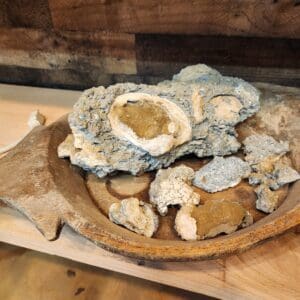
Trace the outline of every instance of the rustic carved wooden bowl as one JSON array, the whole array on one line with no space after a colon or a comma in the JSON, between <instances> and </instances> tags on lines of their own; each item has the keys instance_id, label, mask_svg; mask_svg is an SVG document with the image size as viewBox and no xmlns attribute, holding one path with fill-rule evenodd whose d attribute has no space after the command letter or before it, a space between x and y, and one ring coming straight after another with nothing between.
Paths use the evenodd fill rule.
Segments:
<instances>
[{"instance_id":1,"label":"rustic carved wooden bowl","mask_svg":"<svg viewBox=\"0 0 300 300\"><path fill-rule=\"evenodd\" d=\"M121 175L101 180L92 175L85 174L70 164L68 160L59 159L57 155L57 147L70 131L66 116L49 126L41 126L33 130L19 145L0 160L0 199L9 205L19 210L31 220L48 240L56 239L63 224L67 224L77 232L102 247L114 252L141 259L174 261L197 260L216 258L226 254L237 253L255 245L262 241L279 234L300 223L300 182L282 189L278 192L282 200L282 204L274 213L267 215L257 212L254 207L255 196L252 189L247 183L243 182L236 187L220 193L208 194L195 188L201 195L202 201L208 201L213 198L224 198L239 201L252 212L255 221L253 225L229 235L225 235L202 241L189 242L179 240L173 228L173 221L175 213L175 208L171 209L171 213L166 217L160 218L161 224L160 229L153 238L143 237L111 222L107 217L107 205L110 197L122 198L134 194L147 202L147 190L153 174L146 174L134 181L133 177ZM194 168L199 166L205 161L190 157L181 160L175 164L183 162Z\"/></svg>"}]
</instances>

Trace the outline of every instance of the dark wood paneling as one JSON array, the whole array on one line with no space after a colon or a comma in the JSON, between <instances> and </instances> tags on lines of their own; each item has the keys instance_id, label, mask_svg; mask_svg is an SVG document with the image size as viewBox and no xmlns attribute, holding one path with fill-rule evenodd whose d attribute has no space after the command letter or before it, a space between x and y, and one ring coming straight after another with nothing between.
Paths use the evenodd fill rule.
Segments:
<instances>
[{"instance_id":1,"label":"dark wood paneling","mask_svg":"<svg viewBox=\"0 0 300 300\"><path fill-rule=\"evenodd\" d=\"M120 0L116 1L108 0L48 0L55 28L61 30L77 30L81 31L102 30L135 33L161 33L184 34L226 35L243 36L278 37L300 38L300 6L298 0L260 0L206 0L196 1L174 0Z\"/></svg>"},{"instance_id":2,"label":"dark wood paneling","mask_svg":"<svg viewBox=\"0 0 300 300\"><path fill-rule=\"evenodd\" d=\"M35 28L52 29L52 21L48 3L48 0L0 0L0 26L9 27L26 27Z\"/></svg>"},{"instance_id":3,"label":"dark wood paneling","mask_svg":"<svg viewBox=\"0 0 300 300\"><path fill-rule=\"evenodd\" d=\"M214 67L220 71L224 75L240 77L250 81L261 81L293 86L300 86L300 40L296 39L283 39L261 38L212 36L162 35L136 34L136 41L137 72L140 76L149 77L170 78L181 69L185 66L200 63L204 63Z\"/></svg>"},{"instance_id":4,"label":"dark wood paneling","mask_svg":"<svg viewBox=\"0 0 300 300\"><path fill-rule=\"evenodd\" d=\"M168 76L166 75L162 76L138 75L114 74L109 74L103 73L101 69L94 67L87 72L81 69L74 70L70 69L43 69L24 67L20 67L5 65L0 65L0 83L7 83L35 86L81 90L89 88L93 86L98 86L102 85L106 86L117 83L124 82L130 82L151 84L155 84L166 79L170 79L173 73ZM245 67L233 66L212 66L217 69L224 75L240 77L251 82L269 82L283 85L300 87L300 73L298 69L286 69ZM169 69L175 69L172 65L164 65Z\"/></svg>"},{"instance_id":5,"label":"dark wood paneling","mask_svg":"<svg viewBox=\"0 0 300 300\"><path fill-rule=\"evenodd\" d=\"M27 28L0 28L0 49L10 49L31 51L38 50L47 52L52 51L56 53L81 53L87 56L92 55L97 55L113 57L124 59L131 59L135 58L135 36L131 34L121 33L99 32L78 32L66 31L42 30Z\"/></svg>"},{"instance_id":6,"label":"dark wood paneling","mask_svg":"<svg viewBox=\"0 0 300 300\"><path fill-rule=\"evenodd\" d=\"M209 65L232 66L256 67L265 68L289 68L294 69L299 68L300 73L300 40L296 39L249 38L237 37L203 36L171 35L162 35L136 34L136 49L138 73L143 75L160 76L168 76L186 65L200 63L204 63Z\"/></svg>"},{"instance_id":7,"label":"dark wood paneling","mask_svg":"<svg viewBox=\"0 0 300 300\"><path fill-rule=\"evenodd\" d=\"M74 32L43 31L35 29L15 28L10 29L0 28L0 64L4 65L43 69L51 69L58 70L62 69L73 70L77 72L95 72L96 69L101 74L136 74L135 49L135 35L115 33L99 32L88 33Z\"/></svg>"}]
</instances>

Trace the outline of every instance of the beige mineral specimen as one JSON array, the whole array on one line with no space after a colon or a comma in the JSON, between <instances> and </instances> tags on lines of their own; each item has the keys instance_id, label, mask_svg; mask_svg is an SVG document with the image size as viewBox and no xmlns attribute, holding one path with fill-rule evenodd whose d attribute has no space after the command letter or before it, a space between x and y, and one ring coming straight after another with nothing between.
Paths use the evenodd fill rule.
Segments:
<instances>
[{"instance_id":1,"label":"beige mineral specimen","mask_svg":"<svg viewBox=\"0 0 300 300\"><path fill-rule=\"evenodd\" d=\"M237 157L231 157L226 158L220 157L216 157L211 161L196 172L193 182L194 185L206 191L211 193L221 191L235 186L240 183L241 179L248 177L251 171L251 169L248 163Z\"/></svg>"},{"instance_id":2,"label":"beige mineral specimen","mask_svg":"<svg viewBox=\"0 0 300 300\"><path fill-rule=\"evenodd\" d=\"M194 154L199 157L228 155L237 152L240 147L234 126L252 115L259 110L259 101L260 93L252 86L241 79L222 76L219 72L204 65L198 65L185 68L170 81L164 81L156 85L125 83L113 85L106 88L102 87L94 88L85 91L75 105L72 112L69 116L69 122L74 138L74 146L76 150L74 157L70 157L72 163L94 173L100 178L119 170L129 172L134 175L167 167L179 157L189 154Z\"/></svg>"},{"instance_id":3,"label":"beige mineral specimen","mask_svg":"<svg viewBox=\"0 0 300 300\"><path fill-rule=\"evenodd\" d=\"M221 95L223 96L218 96L214 98L210 101L214 108L215 119L220 123L231 123L236 124L239 120L240 118L239 113L243 106L239 100L235 97L231 96L227 96Z\"/></svg>"},{"instance_id":4,"label":"beige mineral specimen","mask_svg":"<svg viewBox=\"0 0 300 300\"><path fill-rule=\"evenodd\" d=\"M109 211L109 217L111 221L117 224L122 225L128 229L137 233L143 235L147 237L151 237L157 229L159 223L158 218L153 211L151 205L138 200L137 198L127 198L118 203L114 203L110 206Z\"/></svg>"},{"instance_id":5,"label":"beige mineral specimen","mask_svg":"<svg viewBox=\"0 0 300 300\"><path fill-rule=\"evenodd\" d=\"M266 159L260 163L255 165L255 168L253 168L253 171L249 177L249 183L253 185L264 184L270 187L272 190L276 190L282 186L286 184L291 183L300 179L300 174L296 170L291 167L291 161L286 157L282 157L277 156L271 157Z\"/></svg>"},{"instance_id":6,"label":"beige mineral specimen","mask_svg":"<svg viewBox=\"0 0 300 300\"><path fill-rule=\"evenodd\" d=\"M245 159L251 164L252 172L249 177L249 183L253 185L259 185L255 190L257 197L256 208L266 213L270 213L277 209L279 204L279 199L277 195L274 191L278 189L282 186L300 179L299 173L290 166L291 164L290 160L285 155L289 150L289 146L288 142L277 142L273 137L266 135L261 135L258 134L247 137L243 143L246 156Z\"/></svg>"},{"instance_id":7,"label":"beige mineral specimen","mask_svg":"<svg viewBox=\"0 0 300 300\"><path fill-rule=\"evenodd\" d=\"M95 145L88 143L84 141L81 144L81 151L74 147L74 135L69 134L65 140L58 146L58 157L63 158L69 157L72 164L77 165L95 167L100 164L104 165L107 163L105 157L99 152L95 149Z\"/></svg>"},{"instance_id":8,"label":"beige mineral specimen","mask_svg":"<svg viewBox=\"0 0 300 300\"><path fill-rule=\"evenodd\" d=\"M110 122L113 134L118 137L129 141L154 156L158 156L164 154L177 146L182 144L190 140L192 136L192 131L189 119L180 107L168 100L164 98L143 93L128 93L119 96L115 99L108 114L108 118Z\"/></svg>"},{"instance_id":9,"label":"beige mineral specimen","mask_svg":"<svg viewBox=\"0 0 300 300\"><path fill-rule=\"evenodd\" d=\"M196 90L195 90L192 96L193 114L195 120L195 124L197 124L201 123L204 119L204 99L200 92L199 92Z\"/></svg>"},{"instance_id":10,"label":"beige mineral specimen","mask_svg":"<svg viewBox=\"0 0 300 300\"><path fill-rule=\"evenodd\" d=\"M192 212L194 208L194 205L188 204L183 206L182 206L178 212L177 212L175 220L175 225L174 227L180 237L184 240L197 240L198 236L197 235L197 226L196 219L191 216Z\"/></svg>"},{"instance_id":11,"label":"beige mineral specimen","mask_svg":"<svg viewBox=\"0 0 300 300\"><path fill-rule=\"evenodd\" d=\"M251 166L255 167L255 165L260 163L269 158L279 157L285 154L289 151L289 143L281 141L277 142L273 137L263 134L255 134L248 137L243 141L245 155L246 153L245 159Z\"/></svg>"},{"instance_id":12,"label":"beige mineral specimen","mask_svg":"<svg viewBox=\"0 0 300 300\"><path fill-rule=\"evenodd\" d=\"M162 169L157 172L155 180L151 183L149 193L150 198L150 202L157 207L158 212L162 215L166 215L168 211L168 206L173 205L198 204L200 200L199 194L195 193L191 185L195 173L192 169L184 165L179 165L181 166L166 169Z\"/></svg>"},{"instance_id":13,"label":"beige mineral specimen","mask_svg":"<svg viewBox=\"0 0 300 300\"><path fill-rule=\"evenodd\" d=\"M265 184L261 184L255 189L255 193L257 194L256 208L266 213L270 213L277 209L278 207L279 198L277 194L269 188L269 186Z\"/></svg>"},{"instance_id":14,"label":"beige mineral specimen","mask_svg":"<svg viewBox=\"0 0 300 300\"><path fill-rule=\"evenodd\" d=\"M273 180L276 182L276 186L271 187L272 189L276 189L284 185L295 181L300 180L300 174L294 169L285 163L281 160L277 162L276 162L274 166L274 169L271 175Z\"/></svg>"},{"instance_id":15,"label":"beige mineral specimen","mask_svg":"<svg viewBox=\"0 0 300 300\"><path fill-rule=\"evenodd\" d=\"M200 240L214 237L222 233L230 234L239 228L251 225L253 221L251 214L238 203L226 200L213 200L207 201L204 205L194 206L190 205L182 207L178 212L175 221L175 229L183 240Z\"/></svg>"}]
</instances>

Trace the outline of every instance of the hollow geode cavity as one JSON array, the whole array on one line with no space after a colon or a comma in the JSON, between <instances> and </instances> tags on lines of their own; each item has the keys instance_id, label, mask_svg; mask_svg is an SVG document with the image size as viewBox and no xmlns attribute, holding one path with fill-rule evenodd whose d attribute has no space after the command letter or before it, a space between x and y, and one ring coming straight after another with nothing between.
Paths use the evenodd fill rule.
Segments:
<instances>
[{"instance_id":1,"label":"hollow geode cavity","mask_svg":"<svg viewBox=\"0 0 300 300\"><path fill-rule=\"evenodd\" d=\"M155 85L136 84L130 83L116 84L105 88L101 86L84 91L82 95L74 106L73 112L69 116L69 122L73 136L69 138L59 146L58 151L60 157L70 157L72 163L103 177L118 170L130 172L134 175L168 166L179 157L192 153L199 157L212 156L221 156L235 153L240 147L234 126L259 110L259 92L252 85L238 78L224 77L218 72L205 65L196 65L185 68L170 81L165 81Z\"/></svg>"}]
</instances>

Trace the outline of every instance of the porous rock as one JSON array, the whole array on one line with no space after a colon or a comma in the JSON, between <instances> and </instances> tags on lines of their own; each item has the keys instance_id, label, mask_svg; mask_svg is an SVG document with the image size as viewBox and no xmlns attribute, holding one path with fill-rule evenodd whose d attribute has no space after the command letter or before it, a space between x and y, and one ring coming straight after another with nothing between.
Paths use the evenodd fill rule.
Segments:
<instances>
[{"instance_id":1,"label":"porous rock","mask_svg":"<svg viewBox=\"0 0 300 300\"><path fill-rule=\"evenodd\" d=\"M262 134L255 134L248 137L243 141L245 155L246 153L245 159L252 166L260 163L272 157L279 157L283 155L289 151L289 146L288 142L281 141L277 142L274 138L268 135Z\"/></svg>"},{"instance_id":2,"label":"porous rock","mask_svg":"<svg viewBox=\"0 0 300 300\"><path fill-rule=\"evenodd\" d=\"M276 187L278 186L278 188L282 186L286 184L291 183L295 181L300 180L300 174L294 169L281 161L280 161L276 163L275 162L274 170L272 174L274 181L276 181ZM277 188L273 187L273 189L277 189Z\"/></svg>"},{"instance_id":3,"label":"porous rock","mask_svg":"<svg viewBox=\"0 0 300 300\"><path fill-rule=\"evenodd\" d=\"M206 191L211 193L221 191L235 186L240 183L241 179L248 177L251 171L251 169L248 163L237 157L230 157L226 158L220 157L215 157L213 160L201 168L195 173L195 177L193 181L194 185Z\"/></svg>"},{"instance_id":4,"label":"porous rock","mask_svg":"<svg viewBox=\"0 0 300 300\"><path fill-rule=\"evenodd\" d=\"M74 145L77 151L71 153L70 158L73 163L102 177L119 170L129 172L134 175L168 166L181 156L194 153L198 157L227 155L235 152L239 149L240 145L236 138L235 125L257 112L259 108L259 92L251 85L241 79L222 76L219 72L204 65L197 65L185 68L170 81L165 81L155 85L136 84L130 83L115 84L106 88L102 87L93 88L85 91L74 106L73 111L69 116L69 122L74 138ZM102 154L98 156L92 155L93 151ZM91 164L89 156L93 156Z\"/></svg>"},{"instance_id":5,"label":"porous rock","mask_svg":"<svg viewBox=\"0 0 300 300\"><path fill-rule=\"evenodd\" d=\"M229 234L235 231L239 228L248 226L253 223L253 219L250 213L238 203L227 200L212 200L207 202L203 205L197 206L187 205L182 207L177 213L175 221L175 228L180 237L185 240L199 240L214 237L222 233Z\"/></svg>"},{"instance_id":6,"label":"porous rock","mask_svg":"<svg viewBox=\"0 0 300 300\"><path fill-rule=\"evenodd\" d=\"M184 165L179 165L181 166L166 169L162 169L157 172L155 180L151 183L149 193L150 198L150 202L155 205L158 211L162 215L166 215L168 211L168 206L173 205L198 204L200 200L199 194L195 193L191 185L195 173L192 169Z\"/></svg>"},{"instance_id":7,"label":"porous rock","mask_svg":"<svg viewBox=\"0 0 300 300\"><path fill-rule=\"evenodd\" d=\"M138 200L137 198L127 198L118 203L114 203L110 206L109 211L109 217L111 221L117 224L122 225L130 230L142 235L149 237L151 237L157 229L159 223L158 218L153 211L151 205Z\"/></svg>"},{"instance_id":8,"label":"porous rock","mask_svg":"<svg viewBox=\"0 0 300 300\"><path fill-rule=\"evenodd\" d=\"M265 184L261 184L255 189L255 193L257 194L256 208L266 213L270 213L277 209L278 208L279 198L277 194L269 188L269 186Z\"/></svg>"},{"instance_id":9,"label":"porous rock","mask_svg":"<svg viewBox=\"0 0 300 300\"><path fill-rule=\"evenodd\" d=\"M285 155L289 150L289 146L288 142L282 142L284 141L277 142L272 136L255 134L248 137L244 140L244 151L246 155L245 159L251 164L252 172L249 177L249 183L252 185L259 185L255 190L257 195L256 208L266 213L270 213L277 209L279 204L279 196L273 191L278 189L282 186L300 179L298 172L291 167L291 162Z\"/></svg>"}]
</instances>

